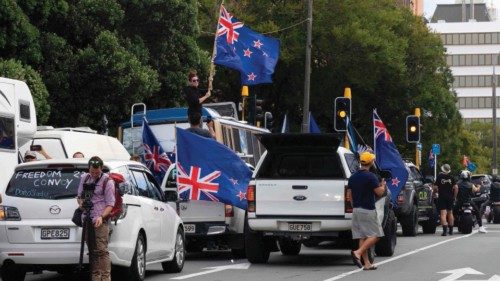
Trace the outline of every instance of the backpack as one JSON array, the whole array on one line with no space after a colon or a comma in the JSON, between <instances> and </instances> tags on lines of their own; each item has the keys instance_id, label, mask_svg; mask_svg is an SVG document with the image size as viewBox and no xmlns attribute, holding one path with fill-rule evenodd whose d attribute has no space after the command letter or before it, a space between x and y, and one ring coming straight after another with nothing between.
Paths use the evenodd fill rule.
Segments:
<instances>
[{"instance_id":1,"label":"backpack","mask_svg":"<svg viewBox=\"0 0 500 281\"><path fill-rule=\"evenodd\" d=\"M110 218L115 221L115 224L121 214L123 210L123 197L122 199L123 193L120 189L119 186L120 183L125 182L125 178L121 174L117 173L110 173L109 176L114 182L115 196L115 203L110 213ZM106 179L105 184L107 184L107 180Z\"/></svg>"}]
</instances>

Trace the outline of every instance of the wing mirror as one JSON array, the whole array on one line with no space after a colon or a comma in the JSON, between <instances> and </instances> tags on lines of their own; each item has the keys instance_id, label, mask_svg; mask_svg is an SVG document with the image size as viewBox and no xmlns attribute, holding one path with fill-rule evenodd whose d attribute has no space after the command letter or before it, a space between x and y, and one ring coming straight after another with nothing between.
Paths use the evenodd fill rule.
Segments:
<instances>
[{"instance_id":1,"label":"wing mirror","mask_svg":"<svg viewBox=\"0 0 500 281\"><path fill-rule=\"evenodd\" d=\"M164 190L164 195L166 203L167 202L177 202L178 200L178 192L175 190L166 190L165 192Z\"/></svg>"}]
</instances>

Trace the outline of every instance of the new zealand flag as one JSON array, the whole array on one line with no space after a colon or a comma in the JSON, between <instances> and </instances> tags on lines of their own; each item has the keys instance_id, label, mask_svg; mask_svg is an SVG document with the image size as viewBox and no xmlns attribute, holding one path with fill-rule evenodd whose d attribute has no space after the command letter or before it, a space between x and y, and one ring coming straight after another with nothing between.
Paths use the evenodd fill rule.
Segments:
<instances>
[{"instance_id":1,"label":"new zealand flag","mask_svg":"<svg viewBox=\"0 0 500 281\"><path fill-rule=\"evenodd\" d=\"M272 77L279 55L279 40L265 36L250 29L236 19L221 4L216 41L216 55L213 63L228 67L239 71L241 75L241 83L244 85L252 85L264 83L272 83Z\"/></svg>"},{"instance_id":2,"label":"new zealand flag","mask_svg":"<svg viewBox=\"0 0 500 281\"><path fill-rule=\"evenodd\" d=\"M246 191L251 177L251 172L247 165L232 151L227 147L212 139L202 137L179 128L176 128L177 150L177 184L180 197L184 199L214 201L229 204L242 209L247 209Z\"/></svg>"},{"instance_id":3,"label":"new zealand flag","mask_svg":"<svg viewBox=\"0 0 500 281\"><path fill-rule=\"evenodd\" d=\"M408 172L399 152L394 144L390 135L385 125L380 118L375 109L373 112L374 138L376 161L377 165L380 170L387 170L391 172L392 178L387 183L388 186L391 192L392 201L396 202L397 197L402 189L405 185L408 178Z\"/></svg>"},{"instance_id":4,"label":"new zealand flag","mask_svg":"<svg viewBox=\"0 0 500 281\"><path fill-rule=\"evenodd\" d=\"M143 158L147 167L148 167L155 177L157 179L158 183L162 183L163 178L165 174L172 162L168 155L163 149L146 121L143 121L143 133L142 138L144 149L144 153Z\"/></svg>"}]
</instances>

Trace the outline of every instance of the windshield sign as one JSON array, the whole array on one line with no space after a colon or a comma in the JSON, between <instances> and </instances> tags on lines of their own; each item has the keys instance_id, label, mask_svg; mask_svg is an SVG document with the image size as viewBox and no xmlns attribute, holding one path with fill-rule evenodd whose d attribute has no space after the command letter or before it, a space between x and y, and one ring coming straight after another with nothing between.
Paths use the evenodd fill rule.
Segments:
<instances>
[{"instance_id":1,"label":"windshield sign","mask_svg":"<svg viewBox=\"0 0 500 281\"><path fill-rule=\"evenodd\" d=\"M8 195L17 197L41 199L56 199L76 197L77 191L81 176L85 171L84 170L66 169L39 169L35 170L24 170L16 172L11 179L7 188L6 193Z\"/></svg>"}]
</instances>

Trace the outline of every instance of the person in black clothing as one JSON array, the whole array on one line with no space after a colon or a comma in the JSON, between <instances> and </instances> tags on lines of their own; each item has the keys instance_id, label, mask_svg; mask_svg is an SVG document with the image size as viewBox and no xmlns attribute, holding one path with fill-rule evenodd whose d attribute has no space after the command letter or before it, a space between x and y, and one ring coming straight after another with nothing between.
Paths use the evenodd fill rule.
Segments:
<instances>
[{"instance_id":1,"label":"person in black clothing","mask_svg":"<svg viewBox=\"0 0 500 281\"><path fill-rule=\"evenodd\" d=\"M202 97L203 91L198 88L199 84L199 79L195 71L193 71L188 75L189 85L183 89L183 95L187 102L188 106L188 113L187 111L188 116L193 113L198 113L202 116L202 103L212 95L208 90Z\"/></svg>"},{"instance_id":2,"label":"person in black clothing","mask_svg":"<svg viewBox=\"0 0 500 281\"><path fill-rule=\"evenodd\" d=\"M192 113L188 116L189 118L190 128L186 129L188 131L195 134L208 138L215 138L215 132L213 128L213 121L210 120L207 124L208 129L210 130L203 129L201 126L201 116L199 113L196 112Z\"/></svg>"},{"instance_id":3,"label":"person in black clothing","mask_svg":"<svg viewBox=\"0 0 500 281\"><path fill-rule=\"evenodd\" d=\"M471 181L471 173L467 170L463 170L460 175L460 180L458 184L458 192L457 199L454 212L458 212L459 208L465 203L470 203L474 211L479 227L479 233L486 233L486 231L482 225L482 216L480 213L478 208L472 199L474 193L480 191L480 186L474 185Z\"/></svg>"},{"instance_id":4,"label":"person in black clothing","mask_svg":"<svg viewBox=\"0 0 500 281\"><path fill-rule=\"evenodd\" d=\"M490 190L489 199L481 205L480 209L480 213L481 217L484 215L486 207L490 205L493 202L499 202L500 200L500 176L496 175L493 175L492 184L491 182Z\"/></svg>"},{"instance_id":5,"label":"person in black clothing","mask_svg":"<svg viewBox=\"0 0 500 281\"><path fill-rule=\"evenodd\" d=\"M455 179L450 175L451 169L447 163L441 166L442 173L437 176L434 185L435 192L437 188L438 195L437 206L440 212L440 220L443 230L442 236L446 236L449 227L449 234L453 234L453 229L454 219L452 209L453 211L453 206L458 190Z\"/></svg>"}]
</instances>

